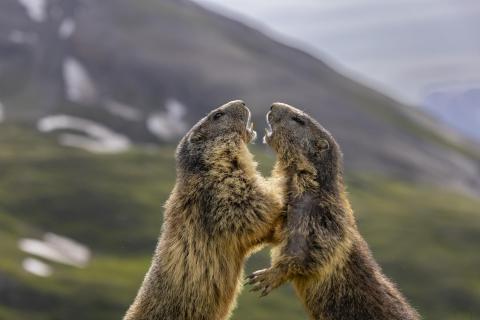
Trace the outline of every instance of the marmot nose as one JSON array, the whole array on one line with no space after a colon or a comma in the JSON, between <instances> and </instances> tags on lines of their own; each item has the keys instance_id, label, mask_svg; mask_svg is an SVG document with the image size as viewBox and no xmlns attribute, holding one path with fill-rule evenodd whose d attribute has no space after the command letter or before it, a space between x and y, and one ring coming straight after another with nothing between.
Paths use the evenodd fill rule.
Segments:
<instances>
[{"instance_id":1,"label":"marmot nose","mask_svg":"<svg viewBox=\"0 0 480 320\"><path fill-rule=\"evenodd\" d=\"M233 100L235 101L231 101L229 104L233 106L235 105L235 106L239 105L237 106L241 106L245 107L246 105L244 101L242 100Z\"/></svg>"},{"instance_id":2,"label":"marmot nose","mask_svg":"<svg viewBox=\"0 0 480 320\"><path fill-rule=\"evenodd\" d=\"M230 110L236 114L242 117L245 116L245 117L249 117L250 112L246 105L246 103L242 100L235 100L227 103L224 108L226 110Z\"/></svg>"},{"instance_id":3,"label":"marmot nose","mask_svg":"<svg viewBox=\"0 0 480 320\"><path fill-rule=\"evenodd\" d=\"M278 102L276 102L272 104L270 108L271 111L284 109L285 108L285 104Z\"/></svg>"}]
</instances>

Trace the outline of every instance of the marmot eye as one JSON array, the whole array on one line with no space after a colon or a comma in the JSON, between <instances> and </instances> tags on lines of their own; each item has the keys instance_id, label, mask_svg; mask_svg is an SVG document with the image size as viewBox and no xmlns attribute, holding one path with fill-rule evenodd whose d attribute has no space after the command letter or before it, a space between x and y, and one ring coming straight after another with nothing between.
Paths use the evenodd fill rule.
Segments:
<instances>
[{"instance_id":1,"label":"marmot eye","mask_svg":"<svg viewBox=\"0 0 480 320\"><path fill-rule=\"evenodd\" d=\"M223 116L224 114L224 112L220 111L218 112L217 112L213 115L213 119L216 120L217 120Z\"/></svg>"},{"instance_id":2,"label":"marmot eye","mask_svg":"<svg viewBox=\"0 0 480 320\"><path fill-rule=\"evenodd\" d=\"M301 125L305 125L305 121L299 117L297 116L293 116L291 119Z\"/></svg>"}]
</instances>

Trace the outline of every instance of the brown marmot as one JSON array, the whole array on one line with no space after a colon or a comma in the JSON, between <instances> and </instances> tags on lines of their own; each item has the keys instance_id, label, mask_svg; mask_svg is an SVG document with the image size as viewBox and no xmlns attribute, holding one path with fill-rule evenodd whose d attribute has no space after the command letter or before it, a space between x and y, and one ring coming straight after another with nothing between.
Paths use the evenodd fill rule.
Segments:
<instances>
[{"instance_id":1,"label":"brown marmot","mask_svg":"<svg viewBox=\"0 0 480 320\"><path fill-rule=\"evenodd\" d=\"M264 139L277 153L277 160L274 170L278 174L285 176L285 202L287 213L281 229L281 243L272 250L272 264L270 268L258 271L247 277L249 284L255 284L253 291L261 290L261 294L265 295L286 281L292 281L294 287L312 319L332 320L368 320L420 319L418 315L390 280L384 275L372 256L367 244L357 230L356 223L344 188L340 149L333 136L307 114L286 104L275 103L266 117L270 127Z\"/></svg>"},{"instance_id":2,"label":"brown marmot","mask_svg":"<svg viewBox=\"0 0 480 320\"><path fill-rule=\"evenodd\" d=\"M243 282L243 268L246 257L270 236L273 222L281 214L282 198L270 190L269 185L256 170L256 164L246 145L255 135L250 122L250 112L242 101L233 101L214 110L196 124L180 142L176 152L177 179L173 190L165 205L164 221L161 233L151 266L135 299L123 319L153 319L216 320L228 318L233 308Z\"/></svg>"}]
</instances>

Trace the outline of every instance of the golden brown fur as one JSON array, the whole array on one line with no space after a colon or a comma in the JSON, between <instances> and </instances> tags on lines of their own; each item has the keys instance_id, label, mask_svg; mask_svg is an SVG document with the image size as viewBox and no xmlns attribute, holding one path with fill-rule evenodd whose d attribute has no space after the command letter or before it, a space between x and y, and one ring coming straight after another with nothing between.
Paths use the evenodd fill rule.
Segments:
<instances>
[{"instance_id":1,"label":"golden brown fur","mask_svg":"<svg viewBox=\"0 0 480 320\"><path fill-rule=\"evenodd\" d=\"M190 130L177 147L177 182L165 206L164 221L160 238L149 270L135 300L125 316L125 320L148 319L220 320L228 318L235 305L235 300L242 286L243 266L246 257L270 236L271 226L281 211L281 199L270 191L269 185L257 172L255 162L245 143L251 140L253 133L249 124L250 113L242 101L233 101L213 111Z\"/></svg>"},{"instance_id":2,"label":"golden brown fur","mask_svg":"<svg viewBox=\"0 0 480 320\"><path fill-rule=\"evenodd\" d=\"M357 230L355 219L344 189L340 149L333 137L313 119L301 111L284 104L278 103L273 105L267 117L272 130L266 134L265 140L277 153L277 161L274 171L275 176L284 176L281 189L285 191L286 217L282 224L280 235L275 235L281 241L272 251L272 264L270 268L258 271L248 277L250 284L255 284L253 290L260 290L265 295L288 280L292 282L311 319L332 320L365 320L369 319L384 320L414 320L419 318L416 312L408 304L403 296L384 275L372 256L367 245Z\"/></svg>"}]
</instances>

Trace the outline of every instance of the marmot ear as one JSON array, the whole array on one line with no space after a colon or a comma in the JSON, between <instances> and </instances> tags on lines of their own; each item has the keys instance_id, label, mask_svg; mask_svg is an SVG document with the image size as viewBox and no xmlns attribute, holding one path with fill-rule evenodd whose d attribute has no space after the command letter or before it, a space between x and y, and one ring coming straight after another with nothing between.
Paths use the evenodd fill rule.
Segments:
<instances>
[{"instance_id":1,"label":"marmot ear","mask_svg":"<svg viewBox=\"0 0 480 320\"><path fill-rule=\"evenodd\" d=\"M317 146L321 151L325 151L329 149L330 147L329 143L328 141L324 139L319 139L321 140L317 141Z\"/></svg>"}]
</instances>

